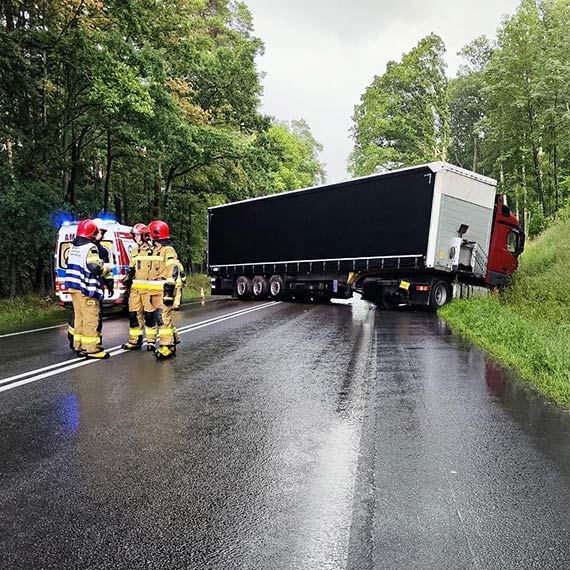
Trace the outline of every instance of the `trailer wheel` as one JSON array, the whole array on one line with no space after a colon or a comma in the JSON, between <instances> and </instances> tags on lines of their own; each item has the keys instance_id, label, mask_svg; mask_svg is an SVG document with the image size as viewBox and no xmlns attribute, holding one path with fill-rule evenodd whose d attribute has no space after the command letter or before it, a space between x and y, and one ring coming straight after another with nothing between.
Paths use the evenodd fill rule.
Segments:
<instances>
[{"instance_id":1,"label":"trailer wheel","mask_svg":"<svg viewBox=\"0 0 570 570\"><path fill-rule=\"evenodd\" d=\"M272 299L279 300L283 300L285 297L285 284L283 278L279 275L272 275L269 280L269 292Z\"/></svg>"},{"instance_id":2,"label":"trailer wheel","mask_svg":"<svg viewBox=\"0 0 570 570\"><path fill-rule=\"evenodd\" d=\"M449 283L443 280L437 280L432 283L429 305L431 309L435 311L442 307L451 300L452 296L452 290Z\"/></svg>"},{"instance_id":3,"label":"trailer wheel","mask_svg":"<svg viewBox=\"0 0 570 570\"><path fill-rule=\"evenodd\" d=\"M397 303L393 296L390 292L383 292L380 302L380 307L385 310L392 311L396 309Z\"/></svg>"},{"instance_id":4,"label":"trailer wheel","mask_svg":"<svg viewBox=\"0 0 570 570\"><path fill-rule=\"evenodd\" d=\"M252 281L252 293L254 299L263 299L267 298L269 289L268 283L266 278L262 276L256 275Z\"/></svg>"},{"instance_id":5,"label":"trailer wheel","mask_svg":"<svg viewBox=\"0 0 570 570\"><path fill-rule=\"evenodd\" d=\"M252 283L251 279L247 277L242 275L237 278L235 288L238 299L242 300L246 300L252 297Z\"/></svg>"}]
</instances>

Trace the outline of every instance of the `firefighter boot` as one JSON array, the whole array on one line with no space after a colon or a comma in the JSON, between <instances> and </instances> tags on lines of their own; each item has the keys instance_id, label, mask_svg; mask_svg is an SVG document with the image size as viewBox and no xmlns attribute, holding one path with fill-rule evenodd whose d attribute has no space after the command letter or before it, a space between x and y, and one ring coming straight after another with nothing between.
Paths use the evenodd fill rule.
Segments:
<instances>
[{"instance_id":1,"label":"firefighter boot","mask_svg":"<svg viewBox=\"0 0 570 570\"><path fill-rule=\"evenodd\" d=\"M175 355L176 351L174 346L161 346L155 353L157 360L162 360L167 359Z\"/></svg>"},{"instance_id":2,"label":"firefighter boot","mask_svg":"<svg viewBox=\"0 0 570 570\"><path fill-rule=\"evenodd\" d=\"M138 314L138 310L140 306L140 295L136 293L129 298L129 309L135 309L133 310L129 310L129 335L127 343L123 344L121 348L127 350L140 350L142 347L142 341L143 329L139 321Z\"/></svg>"},{"instance_id":3,"label":"firefighter boot","mask_svg":"<svg viewBox=\"0 0 570 570\"><path fill-rule=\"evenodd\" d=\"M122 349L127 350L141 350L142 346L142 335L137 337L136 342L133 343L131 338L127 343L126 343L121 346Z\"/></svg>"},{"instance_id":4,"label":"firefighter boot","mask_svg":"<svg viewBox=\"0 0 570 570\"><path fill-rule=\"evenodd\" d=\"M85 357L88 359L99 359L101 360L110 358L110 354L103 350L99 350L101 351L90 353L85 353Z\"/></svg>"}]
</instances>

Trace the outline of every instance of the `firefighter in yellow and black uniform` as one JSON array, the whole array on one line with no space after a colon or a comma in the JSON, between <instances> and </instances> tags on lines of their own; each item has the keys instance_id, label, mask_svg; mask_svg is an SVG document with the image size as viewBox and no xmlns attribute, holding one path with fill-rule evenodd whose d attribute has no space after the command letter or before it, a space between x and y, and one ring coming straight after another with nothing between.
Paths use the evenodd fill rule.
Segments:
<instances>
[{"instance_id":1,"label":"firefighter in yellow and black uniform","mask_svg":"<svg viewBox=\"0 0 570 570\"><path fill-rule=\"evenodd\" d=\"M157 359L165 359L174 355L176 351L175 331L172 319L176 282L179 276L179 264L178 257L170 239L169 225L162 221L154 221L149 224L150 235L153 242L153 249L148 277L148 286L150 293L150 305L153 310L156 323L158 327L160 346L155 353Z\"/></svg>"},{"instance_id":2,"label":"firefighter in yellow and black uniform","mask_svg":"<svg viewBox=\"0 0 570 570\"><path fill-rule=\"evenodd\" d=\"M127 343L122 345L122 349L133 350L140 350L143 342L143 327L145 327L147 346L147 350L154 350L156 342L156 325L152 311L148 310L145 318L145 306L149 307L149 292L144 286L150 266L150 256L152 256L152 247L148 228L145 224L139 223L133 226L131 233L136 244L132 251L128 272L123 282L130 288L129 297L129 337Z\"/></svg>"},{"instance_id":3,"label":"firefighter in yellow and black uniform","mask_svg":"<svg viewBox=\"0 0 570 570\"><path fill-rule=\"evenodd\" d=\"M111 296L113 292L113 275L105 268L95 241L100 233L99 227L91 220L87 218L78 224L77 235L70 250L66 270L65 287L71 295L73 307L73 348L78 355L96 359L106 359L110 355L101 347L101 303L104 297L103 283Z\"/></svg>"}]
</instances>

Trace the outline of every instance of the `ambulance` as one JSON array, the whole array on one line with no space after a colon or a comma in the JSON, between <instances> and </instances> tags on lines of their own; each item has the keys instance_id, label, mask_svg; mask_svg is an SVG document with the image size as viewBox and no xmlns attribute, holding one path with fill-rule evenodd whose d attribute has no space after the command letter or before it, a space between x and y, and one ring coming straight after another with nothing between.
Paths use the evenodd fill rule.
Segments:
<instances>
[{"instance_id":1,"label":"ambulance","mask_svg":"<svg viewBox=\"0 0 570 570\"><path fill-rule=\"evenodd\" d=\"M92 220L105 232L101 244L109 252L109 262L107 266L112 272L114 279L114 293L110 298L106 291L103 302L103 308L121 307L127 310L128 300L128 293L122 281L128 270L132 250L136 245L131 234L131 226L124 225L115 221L96 218ZM64 221L58 231L54 257L54 268L55 290L59 306L71 306L71 296L64 288L65 274L69 252L76 235L78 222Z\"/></svg>"}]
</instances>

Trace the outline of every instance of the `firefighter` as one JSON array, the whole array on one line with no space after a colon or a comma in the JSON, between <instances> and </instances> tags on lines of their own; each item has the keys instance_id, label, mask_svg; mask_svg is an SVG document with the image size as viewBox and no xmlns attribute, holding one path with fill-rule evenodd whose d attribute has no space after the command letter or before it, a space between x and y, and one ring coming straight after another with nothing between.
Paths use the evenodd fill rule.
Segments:
<instances>
[{"instance_id":1,"label":"firefighter","mask_svg":"<svg viewBox=\"0 0 570 570\"><path fill-rule=\"evenodd\" d=\"M66 270L65 287L72 296L74 330L73 335L73 348L78 355L93 359L104 359L109 358L109 353L102 348L100 332L101 302L104 297L103 282L111 297L113 293L113 276L104 266L95 241L99 233L99 228L91 219L85 219L78 223L77 235L69 252L68 262Z\"/></svg>"},{"instance_id":2,"label":"firefighter","mask_svg":"<svg viewBox=\"0 0 570 570\"><path fill-rule=\"evenodd\" d=\"M105 271L103 273L106 275L112 273L112 267L110 263L110 257L109 250L101 243L107 230L106 228L102 228L100 224L100 220L94 220L94 221L98 227L99 231L94 240L95 244L97 247L99 256L102 260ZM102 300L100 301L101 309L99 315L99 321L97 330L102 342ZM102 285L105 285L105 280L101 278ZM112 290L109 295L111 297L114 295Z\"/></svg>"},{"instance_id":3,"label":"firefighter","mask_svg":"<svg viewBox=\"0 0 570 570\"><path fill-rule=\"evenodd\" d=\"M110 271L109 258L109 250L101 244L101 242L107 230L98 225L98 221L93 221L99 229L98 233L93 239L93 241L97 247L99 256L103 263L104 267ZM74 315L73 310L69 313L68 324L68 334L69 346L72 351L75 351L73 337L74 339ZM101 337L102 328L101 310L100 312L100 317L98 325L98 333ZM102 286L104 282L101 278Z\"/></svg>"},{"instance_id":4,"label":"firefighter","mask_svg":"<svg viewBox=\"0 0 570 570\"><path fill-rule=\"evenodd\" d=\"M107 267L110 262L109 250L101 243L107 230L106 228L99 227L99 232L94 240L97 247L99 255L103 262Z\"/></svg>"},{"instance_id":5,"label":"firefighter","mask_svg":"<svg viewBox=\"0 0 570 570\"><path fill-rule=\"evenodd\" d=\"M186 284L187 279L185 274L184 267L179 260L178 265L179 273L176 281L175 288L175 294L173 306L173 310L177 311L181 310L180 309L182 294L183 290Z\"/></svg>"},{"instance_id":6,"label":"firefighter","mask_svg":"<svg viewBox=\"0 0 570 570\"><path fill-rule=\"evenodd\" d=\"M149 292L146 287L152 252L149 230L145 224L139 223L134 225L131 231L133 239L137 245L131 252L131 257L128 272L122 283L130 287L129 302L129 337L127 343L123 344L122 348L128 350L141 350L143 340L143 327L146 334L147 350L154 350L156 343L156 324L152 307L149 300Z\"/></svg>"},{"instance_id":7,"label":"firefighter","mask_svg":"<svg viewBox=\"0 0 570 570\"><path fill-rule=\"evenodd\" d=\"M158 328L160 347L156 349L155 355L158 360L169 358L174 355L176 351L175 331L172 320L172 311L174 300L176 282L179 275L178 257L172 243L168 224L163 221L157 220L149 224L150 235L153 242L153 250L151 266L149 276L150 304L154 310L154 315Z\"/></svg>"}]
</instances>

